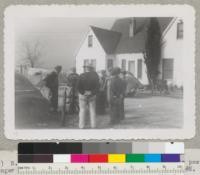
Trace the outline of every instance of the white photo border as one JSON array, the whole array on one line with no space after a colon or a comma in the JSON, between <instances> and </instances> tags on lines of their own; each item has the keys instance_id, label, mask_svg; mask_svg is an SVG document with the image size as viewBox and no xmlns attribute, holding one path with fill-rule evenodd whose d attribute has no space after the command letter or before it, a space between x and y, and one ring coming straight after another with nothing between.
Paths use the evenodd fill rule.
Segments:
<instances>
[{"instance_id":1,"label":"white photo border","mask_svg":"<svg viewBox=\"0 0 200 175\"><path fill-rule=\"evenodd\" d=\"M188 5L156 5L152 4L150 5L22 5L10 6L5 9L4 16L4 96L4 122L5 126L4 130L6 138L16 140L21 139L30 140L55 139L60 140L64 139L71 140L122 140L145 139L158 139L162 140L171 139L171 140L178 139L189 139L195 136L195 86L195 11L193 7ZM186 34L184 35L186 42L184 44L183 54L187 55L186 58L191 58L183 61L184 93L183 103L184 119L183 127L179 129L86 129L82 130L78 129L15 129L15 89L14 85L15 55L15 43L14 20L24 16L27 18L36 17L95 17L128 17L132 16L139 17L150 17L154 16L165 17L181 17L184 21L185 27L184 29Z\"/></svg>"}]
</instances>

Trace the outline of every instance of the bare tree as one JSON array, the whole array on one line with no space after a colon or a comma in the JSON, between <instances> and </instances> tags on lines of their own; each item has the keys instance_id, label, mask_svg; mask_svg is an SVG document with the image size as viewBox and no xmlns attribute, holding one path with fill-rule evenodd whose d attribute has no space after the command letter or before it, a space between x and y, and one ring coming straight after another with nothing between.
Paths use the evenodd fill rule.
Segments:
<instances>
[{"instance_id":1,"label":"bare tree","mask_svg":"<svg viewBox=\"0 0 200 175\"><path fill-rule=\"evenodd\" d=\"M23 57L24 61L29 63L32 68L35 67L35 66L38 62L42 55L42 52L43 48L41 43L38 39L37 41L34 42L34 41L31 42L25 41L22 43L23 51L24 52L23 55L24 55Z\"/></svg>"}]
</instances>

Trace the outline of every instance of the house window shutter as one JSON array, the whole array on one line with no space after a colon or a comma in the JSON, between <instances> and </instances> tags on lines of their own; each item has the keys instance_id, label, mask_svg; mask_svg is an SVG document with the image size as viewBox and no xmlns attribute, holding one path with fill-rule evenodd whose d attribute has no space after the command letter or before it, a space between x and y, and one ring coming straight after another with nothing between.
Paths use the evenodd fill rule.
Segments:
<instances>
[{"instance_id":1,"label":"house window shutter","mask_svg":"<svg viewBox=\"0 0 200 175\"><path fill-rule=\"evenodd\" d=\"M91 64L93 67L95 71L96 69L96 59L91 59Z\"/></svg>"},{"instance_id":2,"label":"house window shutter","mask_svg":"<svg viewBox=\"0 0 200 175\"><path fill-rule=\"evenodd\" d=\"M173 74L174 64L174 60L172 59L163 59L163 79L165 80L169 79L173 79Z\"/></svg>"},{"instance_id":3,"label":"house window shutter","mask_svg":"<svg viewBox=\"0 0 200 175\"><path fill-rule=\"evenodd\" d=\"M124 71L126 71L126 60L124 59L122 59L121 65L121 69Z\"/></svg>"},{"instance_id":4,"label":"house window shutter","mask_svg":"<svg viewBox=\"0 0 200 175\"><path fill-rule=\"evenodd\" d=\"M137 77L141 79L142 77L142 59L138 59L138 63L137 72Z\"/></svg>"}]
</instances>

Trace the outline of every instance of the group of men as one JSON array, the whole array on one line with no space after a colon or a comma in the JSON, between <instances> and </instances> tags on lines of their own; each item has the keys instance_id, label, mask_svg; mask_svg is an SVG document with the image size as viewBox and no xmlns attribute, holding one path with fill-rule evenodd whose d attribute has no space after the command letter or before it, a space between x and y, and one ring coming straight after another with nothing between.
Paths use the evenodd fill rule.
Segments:
<instances>
[{"instance_id":1,"label":"group of men","mask_svg":"<svg viewBox=\"0 0 200 175\"><path fill-rule=\"evenodd\" d=\"M68 82L72 88L72 95L78 94L79 106L79 128L83 130L86 126L86 117L89 112L91 128L96 128L97 126L96 113L103 114L105 113L107 107L109 107L110 113L110 124L112 125L120 122L124 117L124 99L126 86L126 82L124 78L120 76L121 72L120 68L116 68L110 69L107 74L106 71L102 71L100 77L96 72L91 64L87 64L89 65L84 65L84 73L78 75L74 69L72 69L72 73L68 76ZM58 78L60 71L61 73L62 67L60 66L56 66L54 71L45 78L46 84L50 90L52 94L51 99L51 106L53 111L57 111L58 105L58 92L59 82Z\"/></svg>"}]
</instances>

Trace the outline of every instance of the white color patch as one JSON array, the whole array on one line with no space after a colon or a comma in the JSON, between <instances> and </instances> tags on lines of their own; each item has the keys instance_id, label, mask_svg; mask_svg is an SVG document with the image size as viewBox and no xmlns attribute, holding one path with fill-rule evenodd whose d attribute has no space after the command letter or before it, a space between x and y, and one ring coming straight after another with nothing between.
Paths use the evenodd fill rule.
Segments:
<instances>
[{"instance_id":1,"label":"white color patch","mask_svg":"<svg viewBox=\"0 0 200 175\"><path fill-rule=\"evenodd\" d=\"M184 147L184 143L180 143L176 142L177 143L166 143L165 146L165 153L168 154L184 154L185 150Z\"/></svg>"},{"instance_id":2,"label":"white color patch","mask_svg":"<svg viewBox=\"0 0 200 175\"><path fill-rule=\"evenodd\" d=\"M71 156L67 154L54 154L53 157L53 163L70 163L71 161Z\"/></svg>"}]
</instances>

